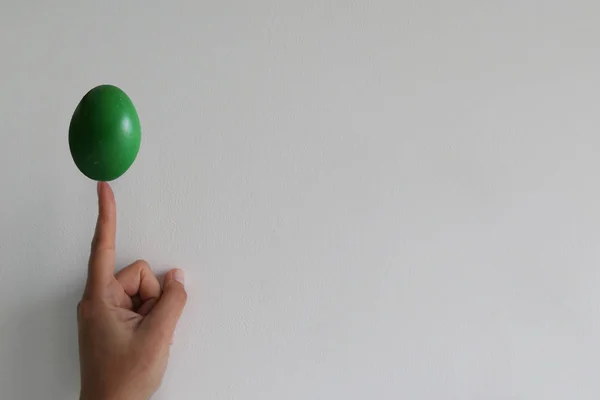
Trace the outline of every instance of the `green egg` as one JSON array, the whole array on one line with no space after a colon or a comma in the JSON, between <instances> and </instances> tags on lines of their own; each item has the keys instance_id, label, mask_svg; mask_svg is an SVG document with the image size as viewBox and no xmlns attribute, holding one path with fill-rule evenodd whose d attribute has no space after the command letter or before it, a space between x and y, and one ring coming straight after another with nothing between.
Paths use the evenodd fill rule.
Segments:
<instances>
[{"instance_id":1,"label":"green egg","mask_svg":"<svg viewBox=\"0 0 600 400\"><path fill-rule=\"evenodd\" d=\"M120 89L111 85L101 85L90 90L82 99L77 106L71 119L69 130L69 145L71 154L76 165L82 173L91 179L98 181L111 181L123 175L133 163L139 151L141 140L141 128L139 118L131 99Z\"/></svg>"}]
</instances>

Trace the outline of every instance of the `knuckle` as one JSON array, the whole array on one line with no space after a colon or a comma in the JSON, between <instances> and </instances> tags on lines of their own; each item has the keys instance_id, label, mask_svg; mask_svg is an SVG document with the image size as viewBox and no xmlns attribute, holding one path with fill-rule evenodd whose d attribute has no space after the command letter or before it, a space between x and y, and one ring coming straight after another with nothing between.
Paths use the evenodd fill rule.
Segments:
<instances>
[{"instance_id":1,"label":"knuckle","mask_svg":"<svg viewBox=\"0 0 600 400\"><path fill-rule=\"evenodd\" d=\"M168 286L165 291L165 294L170 298L173 303L180 304L186 304L188 296L186 290L179 284L175 282L170 282Z\"/></svg>"},{"instance_id":2,"label":"knuckle","mask_svg":"<svg viewBox=\"0 0 600 400\"><path fill-rule=\"evenodd\" d=\"M149 264L146 260L142 259L139 259L134 262L134 263L140 270L149 269L150 269Z\"/></svg>"},{"instance_id":3,"label":"knuckle","mask_svg":"<svg viewBox=\"0 0 600 400\"><path fill-rule=\"evenodd\" d=\"M91 246L91 253L93 254L97 254L101 252L114 252L115 248L114 244L107 240L102 238L98 237L95 236L92 241Z\"/></svg>"},{"instance_id":4,"label":"knuckle","mask_svg":"<svg viewBox=\"0 0 600 400\"><path fill-rule=\"evenodd\" d=\"M181 303L185 304L187 301L188 296L186 291L184 290L186 289L181 288L180 290L176 290L175 293L176 299L177 299L179 303Z\"/></svg>"}]
</instances>

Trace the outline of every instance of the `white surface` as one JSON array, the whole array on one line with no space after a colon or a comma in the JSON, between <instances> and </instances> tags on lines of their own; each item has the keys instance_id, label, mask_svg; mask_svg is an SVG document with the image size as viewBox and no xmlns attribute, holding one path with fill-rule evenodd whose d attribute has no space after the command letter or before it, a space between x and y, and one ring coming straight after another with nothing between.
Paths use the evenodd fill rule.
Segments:
<instances>
[{"instance_id":1,"label":"white surface","mask_svg":"<svg viewBox=\"0 0 600 400\"><path fill-rule=\"evenodd\" d=\"M3 399L76 399L78 388L75 306L81 292L95 212L95 186L76 169L68 152L67 127L74 108L87 89L104 82L121 86L136 103L143 126L143 147L134 166L114 184L118 206L118 257L120 266L142 256L159 272L175 264L187 270L189 302L178 330L168 372L157 399L595 399L600 396L600 96L599 3L576 1L264 1L28 2L3 0L0 9L0 179L0 386Z\"/></svg>"}]
</instances>

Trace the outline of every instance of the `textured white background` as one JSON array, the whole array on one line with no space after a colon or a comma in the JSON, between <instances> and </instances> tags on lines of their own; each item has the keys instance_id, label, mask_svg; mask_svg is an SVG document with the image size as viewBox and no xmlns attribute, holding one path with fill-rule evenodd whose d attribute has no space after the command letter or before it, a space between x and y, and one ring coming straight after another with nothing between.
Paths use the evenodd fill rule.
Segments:
<instances>
[{"instance_id":1,"label":"textured white background","mask_svg":"<svg viewBox=\"0 0 600 400\"><path fill-rule=\"evenodd\" d=\"M75 306L82 289L96 205L95 186L76 169L68 152L67 131L72 111L85 92L100 83L122 86L137 106L143 126L143 143L136 163L114 186L118 207L118 265L143 257L160 273L176 264L187 271L189 302L178 330L167 375L157 399L597 399L600 395L600 5L593 1L350 1L346 0L246 1L0 1L0 398L14 400L77 398L78 388Z\"/></svg>"}]
</instances>

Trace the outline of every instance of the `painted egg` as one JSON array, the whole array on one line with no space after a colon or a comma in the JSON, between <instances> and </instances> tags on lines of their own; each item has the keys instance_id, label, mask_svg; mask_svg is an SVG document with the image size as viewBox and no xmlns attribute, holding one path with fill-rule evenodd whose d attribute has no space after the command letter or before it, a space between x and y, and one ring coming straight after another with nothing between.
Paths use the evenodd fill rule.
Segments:
<instances>
[{"instance_id":1,"label":"painted egg","mask_svg":"<svg viewBox=\"0 0 600 400\"><path fill-rule=\"evenodd\" d=\"M77 106L71 119L69 130L69 145L71 154L76 165L82 173L91 179L99 181L111 181L125 173L134 162L139 150L141 141L141 127L138 115L130 98L120 89L111 85L101 85L90 90L82 99Z\"/></svg>"}]
</instances>

